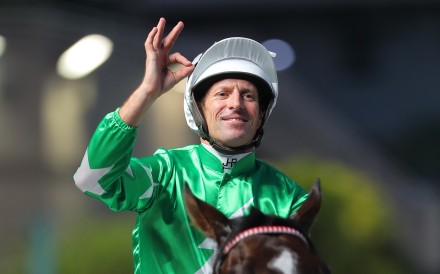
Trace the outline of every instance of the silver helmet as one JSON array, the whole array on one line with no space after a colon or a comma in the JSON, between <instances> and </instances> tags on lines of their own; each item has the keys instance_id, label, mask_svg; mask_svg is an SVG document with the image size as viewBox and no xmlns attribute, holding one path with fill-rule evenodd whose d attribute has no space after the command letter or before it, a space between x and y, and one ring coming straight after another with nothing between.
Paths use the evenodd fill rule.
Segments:
<instances>
[{"instance_id":1,"label":"silver helmet","mask_svg":"<svg viewBox=\"0 0 440 274\"><path fill-rule=\"evenodd\" d=\"M206 51L195 58L193 62L195 68L191 75L187 76L184 99L184 108L185 116L188 126L217 149L229 152L235 152L258 146L261 141L263 134L263 127L265 122L270 115L276 103L278 95L278 85L277 72L273 61L274 53L270 52L261 44L251 39L239 37L231 37L215 43ZM203 93L215 82L227 78L236 78L248 80L257 86L260 100L260 107L265 113L261 124L252 142L246 146L235 148L225 147L218 144L210 137L206 124L196 102L197 94Z\"/></svg>"}]
</instances>

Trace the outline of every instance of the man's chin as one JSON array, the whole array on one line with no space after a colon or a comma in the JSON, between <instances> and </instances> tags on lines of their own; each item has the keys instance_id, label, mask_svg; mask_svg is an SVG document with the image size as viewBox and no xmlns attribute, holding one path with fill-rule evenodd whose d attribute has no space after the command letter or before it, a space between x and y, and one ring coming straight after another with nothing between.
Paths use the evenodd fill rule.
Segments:
<instances>
[{"instance_id":1,"label":"man's chin","mask_svg":"<svg viewBox=\"0 0 440 274\"><path fill-rule=\"evenodd\" d=\"M233 138L235 139L230 139L222 141L220 139L218 142L220 145L232 148L241 147L247 145L251 142L251 140L238 138Z\"/></svg>"}]
</instances>

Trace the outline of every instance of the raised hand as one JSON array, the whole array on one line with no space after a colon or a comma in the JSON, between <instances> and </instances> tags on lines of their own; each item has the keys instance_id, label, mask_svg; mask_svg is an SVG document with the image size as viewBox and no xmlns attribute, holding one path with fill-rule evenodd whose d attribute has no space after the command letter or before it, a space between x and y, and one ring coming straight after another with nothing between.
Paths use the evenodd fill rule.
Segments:
<instances>
[{"instance_id":1,"label":"raised hand","mask_svg":"<svg viewBox=\"0 0 440 274\"><path fill-rule=\"evenodd\" d=\"M191 73L194 67L190 61L179 53L169 54L170 50L177 39L184 26L183 22L178 22L174 28L170 32L167 36L163 38L164 30L166 21L163 17L158 21L158 25L151 30L145 42L146 58L146 69L143 83L149 91L154 92L158 97L169 90L180 81ZM180 64L182 65L178 71L170 71L169 66L175 64Z\"/></svg>"},{"instance_id":2,"label":"raised hand","mask_svg":"<svg viewBox=\"0 0 440 274\"><path fill-rule=\"evenodd\" d=\"M156 26L149 33L144 45L146 53L146 65L144 78L141 84L132 94L122 106L119 112L120 117L128 124L132 126L138 126L148 109L154 102L157 98L169 90L180 81L189 75L194 69L194 65L186 58L179 53L169 54L170 50L177 39L184 26L182 22L178 22L166 37L163 37L166 20L161 18ZM181 64L180 69L172 71L168 68L174 64Z\"/></svg>"}]
</instances>

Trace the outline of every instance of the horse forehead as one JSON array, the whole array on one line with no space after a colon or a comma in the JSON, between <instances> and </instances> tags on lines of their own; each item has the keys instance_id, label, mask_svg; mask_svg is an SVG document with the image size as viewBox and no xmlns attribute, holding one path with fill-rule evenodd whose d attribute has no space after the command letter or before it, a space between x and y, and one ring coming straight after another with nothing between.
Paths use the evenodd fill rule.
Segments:
<instances>
[{"instance_id":1,"label":"horse forehead","mask_svg":"<svg viewBox=\"0 0 440 274\"><path fill-rule=\"evenodd\" d=\"M297 270L298 268L298 255L290 250L285 248L284 247L281 251L268 261L267 268L273 270L278 272L276 273L291 274L298 274Z\"/></svg>"}]
</instances>

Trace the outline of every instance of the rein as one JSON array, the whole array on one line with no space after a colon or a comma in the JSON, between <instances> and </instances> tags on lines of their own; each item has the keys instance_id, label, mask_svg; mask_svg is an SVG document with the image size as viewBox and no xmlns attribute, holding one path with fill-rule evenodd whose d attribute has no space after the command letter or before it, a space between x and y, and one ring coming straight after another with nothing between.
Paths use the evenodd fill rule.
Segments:
<instances>
[{"instance_id":1,"label":"rein","mask_svg":"<svg viewBox=\"0 0 440 274\"><path fill-rule=\"evenodd\" d=\"M270 234L284 234L291 235L295 236L299 238L305 243L308 248L310 248L309 244L305 236L298 230L291 227L285 226L260 226L256 227L250 228L239 233L233 238L226 242L221 251L221 255L220 259L216 264L214 268L216 274L220 269L220 267L224 260L224 259L234 246L235 246L241 241L249 237L257 235Z\"/></svg>"}]
</instances>

